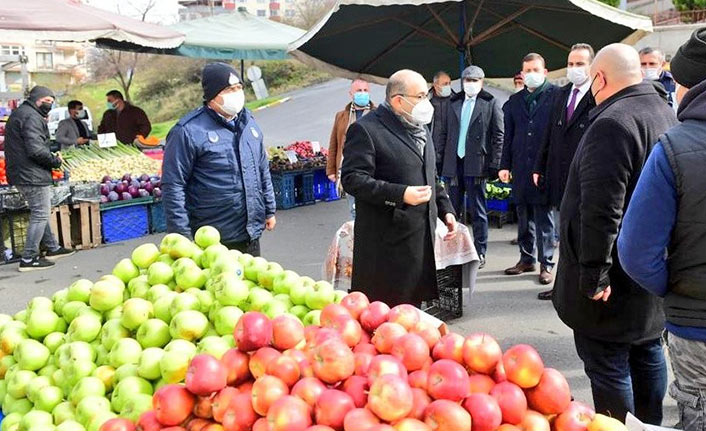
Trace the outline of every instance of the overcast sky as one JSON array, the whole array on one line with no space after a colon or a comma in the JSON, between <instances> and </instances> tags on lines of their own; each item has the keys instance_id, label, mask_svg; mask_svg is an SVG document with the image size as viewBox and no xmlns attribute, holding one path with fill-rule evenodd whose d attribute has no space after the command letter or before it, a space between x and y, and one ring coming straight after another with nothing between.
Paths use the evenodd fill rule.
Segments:
<instances>
[{"instance_id":1,"label":"overcast sky","mask_svg":"<svg viewBox=\"0 0 706 431\"><path fill-rule=\"evenodd\" d=\"M180 7L177 0L81 0L86 4L113 12L139 19L141 19L142 15L146 8L150 7L146 17L146 21L168 25L178 22L178 12Z\"/></svg>"}]
</instances>

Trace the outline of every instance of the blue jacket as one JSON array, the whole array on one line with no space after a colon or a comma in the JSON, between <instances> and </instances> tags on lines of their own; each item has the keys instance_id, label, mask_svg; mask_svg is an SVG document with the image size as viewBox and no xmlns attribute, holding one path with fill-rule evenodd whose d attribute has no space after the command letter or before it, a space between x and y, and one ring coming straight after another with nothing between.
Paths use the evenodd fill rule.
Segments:
<instances>
[{"instance_id":1,"label":"blue jacket","mask_svg":"<svg viewBox=\"0 0 706 431\"><path fill-rule=\"evenodd\" d=\"M199 227L206 225L214 226L220 231L222 242L235 242L259 239L264 229L265 220L275 214L275 200L266 151L263 142L263 136L250 111L244 109L235 120L228 122L214 111L204 106L187 114L171 129L167 137L163 165L163 196L168 232L176 232L190 237Z\"/></svg>"}]
</instances>

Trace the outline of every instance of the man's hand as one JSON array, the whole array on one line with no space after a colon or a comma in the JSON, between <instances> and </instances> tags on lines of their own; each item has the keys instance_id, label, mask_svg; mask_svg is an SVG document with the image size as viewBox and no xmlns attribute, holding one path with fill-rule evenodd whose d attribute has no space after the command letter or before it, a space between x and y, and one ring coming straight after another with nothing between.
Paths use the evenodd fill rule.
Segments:
<instances>
[{"instance_id":1,"label":"man's hand","mask_svg":"<svg viewBox=\"0 0 706 431\"><path fill-rule=\"evenodd\" d=\"M332 182L336 182L337 180L337 175L333 174L329 175L328 174L328 179Z\"/></svg>"},{"instance_id":2,"label":"man's hand","mask_svg":"<svg viewBox=\"0 0 706 431\"><path fill-rule=\"evenodd\" d=\"M502 183L509 183L510 177L510 171L506 169L505 169L498 171L498 176Z\"/></svg>"},{"instance_id":3,"label":"man's hand","mask_svg":"<svg viewBox=\"0 0 706 431\"><path fill-rule=\"evenodd\" d=\"M445 217L445 222L448 232L444 238L445 241L452 240L457 234L457 224L456 219L454 215L448 212Z\"/></svg>"},{"instance_id":4,"label":"man's hand","mask_svg":"<svg viewBox=\"0 0 706 431\"><path fill-rule=\"evenodd\" d=\"M533 178L533 182L535 186L539 187L540 176L541 175L537 173L533 173L532 178Z\"/></svg>"},{"instance_id":5,"label":"man's hand","mask_svg":"<svg viewBox=\"0 0 706 431\"><path fill-rule=\"evenodd\" d=\"M432 191L431 186L408 186L404 193L403 199L404 203L409 205L416 206L430 201L432 195Z\"/></svg>"},{"instance_id":6,"label":"man's hand","mask_svg":"<svg viewBox=\"0 0 706 431\"><path fill-rule=\"evenodd\" d=\"M265 226L266 230L271 231L272 231L275 229L276 223L276 219L274 215L267 219L266 218Z\"/></svg>"},{"instance_id":7,"label":"man's hand","mask_svg":"<svg viewBox=\"0 0 706 431\"><path fill-rule=\"evenodd\" d=\"M63 160L62 156L60 152L58 152L57 151L56 156L61 164L63 164Z\"/></svg>"},{"instance_id":8,"label":"man's hand","mask_svg":"<svg viewBox=\"0 0 706 431\"><path fill-rule=\"evenodd\" d=\"M80 137L78 138L77 139L77 144L79 145L83 145L88 143L89 141L89 139L81 137Z\"/></svg>"},{"instance_id":9,"label":"man's hand","mask_svg":"<svg viewBox=\"0 0 706 431\"><path fill-rule=\"evenodd\" d=\"M607 302L608 300L611 295L611 287L607 286L603 291L595 295L592 299L595 301L600 301Z\"/></svg>"}]
</instances>

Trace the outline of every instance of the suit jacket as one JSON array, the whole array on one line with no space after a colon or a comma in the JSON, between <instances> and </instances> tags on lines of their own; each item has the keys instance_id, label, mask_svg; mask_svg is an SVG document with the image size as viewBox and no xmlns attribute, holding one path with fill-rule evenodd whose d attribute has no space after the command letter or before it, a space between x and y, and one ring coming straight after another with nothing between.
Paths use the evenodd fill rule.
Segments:
<instances>
[{"instance_id":1,"label":"suit jacket","mask_svg":"<svg viewBox=\"0 0 706 431\"><path fill-rule=\"evenodd\" d=\"M424 155L420 153L412 138L396 115L386 105L382 105L350 126L347 133L341 175L344 190L356 198L356 210L352 288L365 293L373 301L383 301L392 306L403 303L418 305L423 301L438 297L433 241L438 215L455 214L452 205L442 185L436 181L434 145L428 130ZM431 200L425 204L411 206L402 202L406 187L430 185L433 191Z\"/></svg>"},{"instance_id":2,"label":"suit jacket","mask_svg":"<svg viewBox=\"0 0 706 431\"><path fill-rule=\"evenodd\" d=\"M464 176L477 177L487 177L490 169L498 170L502 156L504 129L504 120L501 106L498 100L489 92L482 90L477 97L466 137L464 164ZM442 162L441 176L453 178L457 176L457 166L458 158L457 153L461 122L462 107L466 97L464 92L451 97L445 122L439 134L440 147L437 156Z\"/></svg>"},{"instance_id":3,"label":"suit jacket","mask_svg":"<svg viewBox=\"0 0 706 431\"><path fill-rule=\"evenodd\" d=\"M74 147L77 143L77 139L81 136L76 122L70 117L59 122L55 138L56 142L60 144L60 148L63 149ZM91 134L86 125L82 122L80 122L86 133L90 137Z\"/></svg>"},{"instance_id":4,"label":"suit jacket","mask_svg":"<svg viewBox=\"0 0 706 431\"><path fill-rule=\"evenodd\" d=\"M556 91L551 110L551 119L542 140L533 172L540 174L543 182L543 186L547 189L550 205L557 207L560 206L568 175L570 165L580 141L590 124L589 117L590 110L596 105L589 90L575 107L574 113L569 121L566 120L567 105L571 96L573 85L569 84Z\"/></svg>"},{"instance_id":5,"label":"suit jacket","mask_svg":"<svg viewBox=\"0 0 706 431\"><path fill-rule=\"evenodd\" d=\"M350 115L352 102L347 104L345 108L336 114L334 124L332 129L328 148L329 152L327 160L326 175L337 175L340 168L343 155L343 149L345 142L345 136L351 121ZM369 108L364 111L363 115L367 114L372 109L376 106L371 102Z\"/></svg>"}]
</instances>

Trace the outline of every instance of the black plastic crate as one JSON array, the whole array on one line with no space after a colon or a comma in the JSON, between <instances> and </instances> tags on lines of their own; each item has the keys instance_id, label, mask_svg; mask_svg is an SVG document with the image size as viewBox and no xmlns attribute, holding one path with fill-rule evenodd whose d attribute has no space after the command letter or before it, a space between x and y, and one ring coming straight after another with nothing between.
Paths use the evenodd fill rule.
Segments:
<instances>
[{"instance_id":1,"label":"black plastic crate","mask_svg":"<svg viewBox=\"0 0 706 431\"><path fill-rule=\"evenodd\" d=\"M0 234L4 243L2 244L3 252L0 258L0 262L8 263L15 262L19 260L24 249L27 231L29 224L29 211L3 211L0 215Z\"/></svg>"},{"instance_id":2,"label":"black plastic crate","mask_svg":"<svg viewBox=\"0 0 706 431\"><path fill-rule=\"evenodd\" d=\"M161 233L166 232L166 218L163 201L160 198L159 200L155 199L155 201L150 206L150 233Z\"/></svg>"},{"instance_id":3,"label":"black plastic crate","mask_svg":"<svg viewBox=\"0 0 706 431\"><path fill-rule=\"evenodd\" d=\"M437 281L439 294L439 298L428 302L423 306L423 310L429 314L441 320L449 320L461 317L463 312L462 265L454 265L437 271Z\"/></svg>"},{"instance_id":4,"label":"black plastic crate","mask_svg":"<svg viewBox=\"0 0 706 431\"><path fill-rule=\"evenodd\" d=\"M277 209L283 210L293 208L298 206L315 204L314 175L313 171L288 171L276 172L271 173Z\"/></svg>"}]
</instances>

